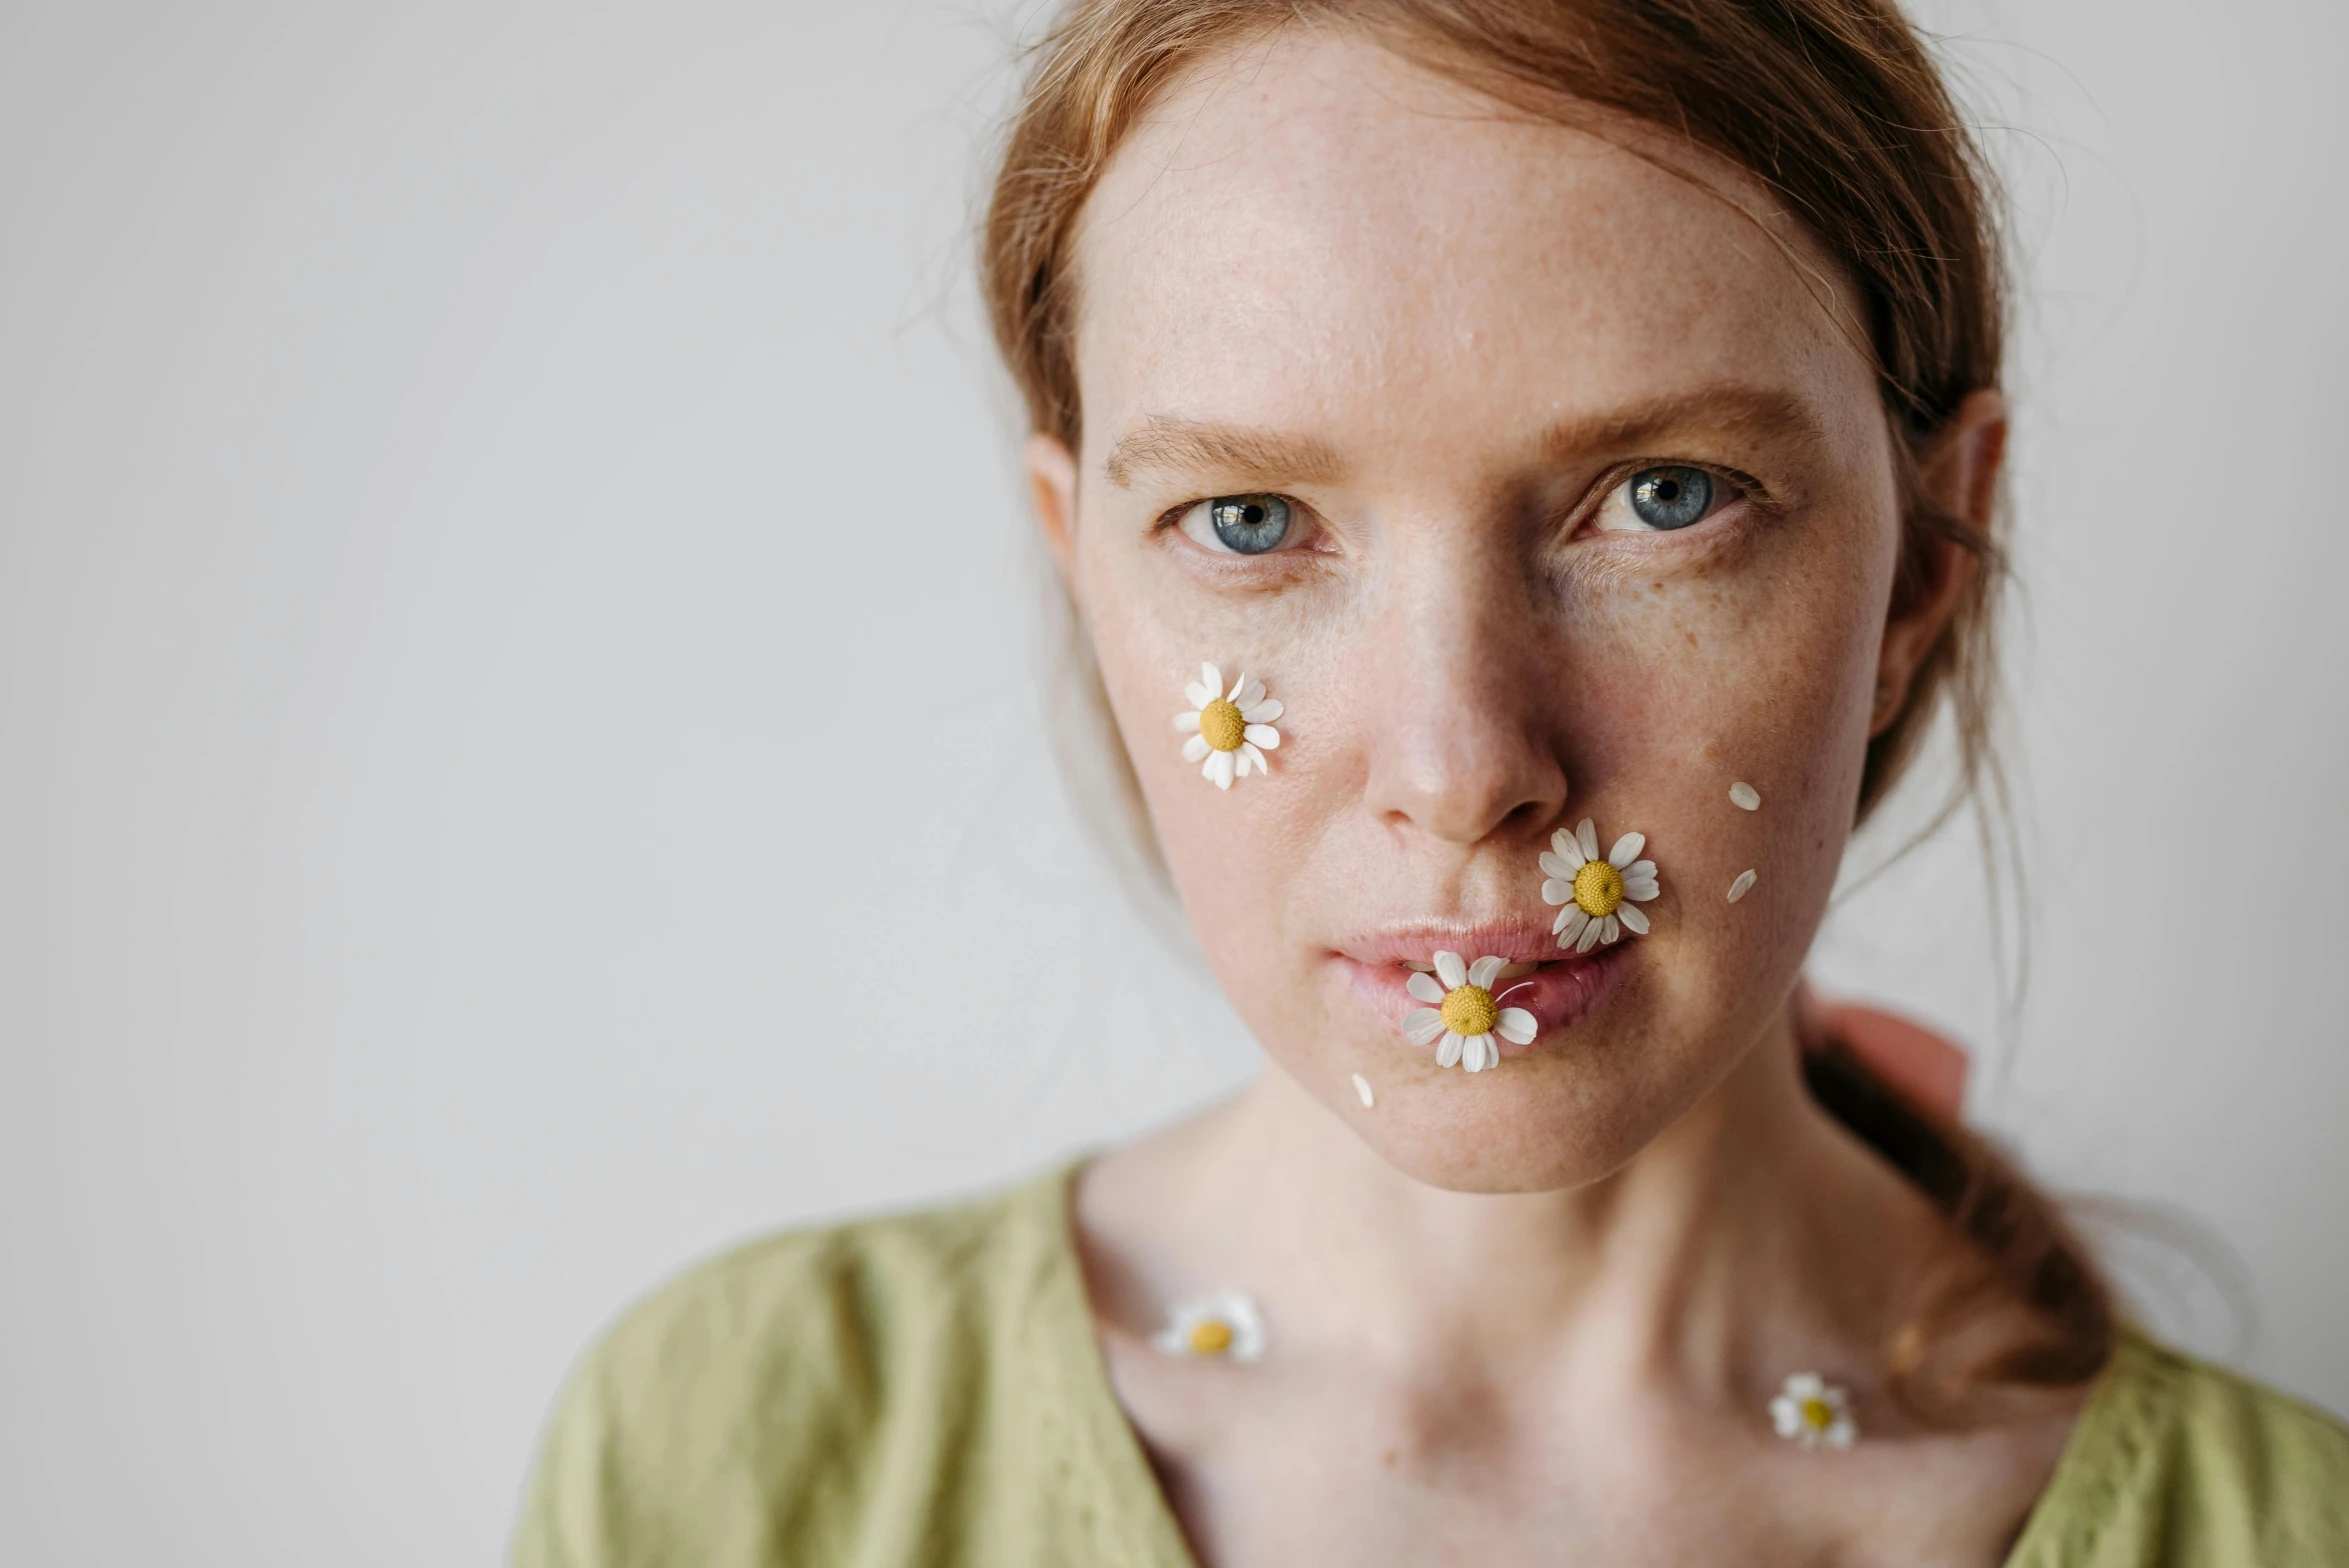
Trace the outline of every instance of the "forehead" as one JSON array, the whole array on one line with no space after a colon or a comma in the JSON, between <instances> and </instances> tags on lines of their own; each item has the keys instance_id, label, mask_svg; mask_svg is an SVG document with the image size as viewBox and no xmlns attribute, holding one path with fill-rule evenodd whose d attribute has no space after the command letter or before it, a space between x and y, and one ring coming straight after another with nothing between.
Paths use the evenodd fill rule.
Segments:
<instances>
[{"instance_id":1,"label":"forehead","mask_svg":"<svg viewBox=\"0 0 2349 1568\"><path fill-rule=\"evenodd\" d=\"M1457 456L1463 421L1505 442L1517 420L1542 426L1727 383L1873 410L1873 378L1856 344L1851 291L1804 231L1776 211L1760 184L1696 155L1562 126L1495 103L1365 42L1289 32L1194 70L1135 128L1088 201L1077 242L1077 356L1089 447L1107 444L1135 420L1172 415L1292 428L1305 420L1343 443L1407 456L1415 443L1441 442Z\"/></svg>"}]
</instances>

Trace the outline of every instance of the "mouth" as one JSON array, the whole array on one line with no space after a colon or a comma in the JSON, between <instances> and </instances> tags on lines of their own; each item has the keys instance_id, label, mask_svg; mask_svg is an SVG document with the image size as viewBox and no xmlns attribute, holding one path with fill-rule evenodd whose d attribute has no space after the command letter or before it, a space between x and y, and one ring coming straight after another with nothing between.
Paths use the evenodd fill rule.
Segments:
<instances>
[{"instance_id":1,"label":"mouth","mask_svg":"<svg viewBox=\"0 0 2349 1568\"><path fill-rule=\"evenodd\" d=\"M1359 997L1394 1033L1397 1047L1417 1052L1400 1033L1404 1019L1427 1004L1411 996L1406 986L1415 971L1431 971L1436 951L1456 952L1469 965L1486 956L1500 957L1505 964L1490 990L1501 1006L1522 1008L1534 1015L1540 1029L1531 1044L1522 1045L1495 1038L1503 1060L1553 1048L1601 1003L1622 970L1631 942L1622 940L1580 955L1559 950L1546 916L1535 922L1426 922L1386 928L1347 940L1332 955Z\"/></svg>"}]
</instances>

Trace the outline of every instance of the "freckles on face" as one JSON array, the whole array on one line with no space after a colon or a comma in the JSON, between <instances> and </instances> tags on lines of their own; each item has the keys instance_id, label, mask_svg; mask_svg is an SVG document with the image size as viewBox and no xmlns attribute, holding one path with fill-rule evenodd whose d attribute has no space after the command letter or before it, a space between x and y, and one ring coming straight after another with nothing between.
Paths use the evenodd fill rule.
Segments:
<instances>
[{"instance_id":1,"label":"freckles on face","mask_svg":"<svg viewBox=\"0 0 2349 1568\"><path fill-rule=\"evenodd\" d=\"M1077 368L1085 408L1070 575L1169 865L1218 977L1268 1050L1401 1167L1448 1186L1520 1189L1585 1181L1617 1167L1723 1074L1784 997L1824 906L1855 804L1896 539L1890 449L1872 378L1808 240L1745 215L1767 205L1732 174L1499 110L1361 43L1294 37L1182 83L1116 156L1087 207L1078 246ZM1407 1042L1409 969L1444 948L1541 968L1517 979L1542 1032L1474 1076ZM1588 816L1601 849L1636 831L1659 870L1649 930L1579 956L1557 950L1537 855ZM1259 681L1282 709L1268 770L1221 788L1201 776L1195 684L1203 661ZM1758 813L1729 802L1739 779L1762 790ZM1726 890L1749 867L1755 889L1733 906ZM1375 1085L1375 1112L1354 1094L1355 1073Z\"/></svg>"}]
</instances>

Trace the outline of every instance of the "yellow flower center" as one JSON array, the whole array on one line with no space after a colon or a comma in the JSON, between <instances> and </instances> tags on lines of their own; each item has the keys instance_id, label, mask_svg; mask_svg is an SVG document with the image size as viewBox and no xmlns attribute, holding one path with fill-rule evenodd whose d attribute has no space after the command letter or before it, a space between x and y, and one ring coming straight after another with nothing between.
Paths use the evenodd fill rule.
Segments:
<instances>
[{"instance_id":1,"label":"yellow flower center","mask_svg":"<svg viewBox=\"0 0 2349 1568\"><path fill-rule=\"evenodd\" d=\"M1462 1036L1475 1036L1491 1032L1497 1021L1499 1008L1491 993L1481 986L1465 984L1448 992L1439 1010L1449 1032Z\"/></svg>"},{"instance_id":2,"label":"yellow flower center","mask_svg":"<svg viewBox=\"0 0 2349 1568\"><path fill-rule=\"evenodd\" d=\"M1230 699L1217 697L1200 711L1200 734L1214 750L1225 752L1238 751L1244 741L1245 721L1240 709Z\"/></svg>"},{"instance_id":3,"label":"yellow flower center","mask_svg":"<svg viewBox=\"0 0 2349 1568\"><path fill-rule=\"evenodd\" d=\"M1833 1425L1835 1414L1833 1407L1823 1399L1814 1397L1803 1400L1801 1406L1801 1416L1806 1425L1814 1431L1825 1432Z\"/></svg>"},{"instance_id":4,"label":"yellow flower center","mask_svg":"<svg viewBox=\"0 0 2349 1568\"><path fill-rule=\"evenodd\" d=\"M1613 914L1623 900L1624 882L1621 872L1606 860L1592 860L1585 863L1576 874L1573 885L1574 900L1580 909L1592 918L1601 918Z\"/></svg>"},{"instance_id":5,"label":"yellow flower center","mask_svg":"<svg viewBox=\"0 0 2349 1568\"><path fill-rule=\"evenodd\" d=\"M1221 1355L1231 1348L1234 1338L1233 1329L1223 1321L1209 1318L1193 1326L1188 1335L1191 1350L1200 1355Z\"/></svg>"}]
</instances>

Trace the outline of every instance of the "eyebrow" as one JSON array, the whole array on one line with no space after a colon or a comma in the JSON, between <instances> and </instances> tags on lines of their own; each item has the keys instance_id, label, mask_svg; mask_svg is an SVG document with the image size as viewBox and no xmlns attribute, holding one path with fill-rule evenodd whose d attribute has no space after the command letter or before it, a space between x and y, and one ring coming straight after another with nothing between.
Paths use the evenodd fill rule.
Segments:
<instances>
[{"instance_id":1,"label":"eyebrow","mask_svg":"<svg viewBox=\"0 0 2349 1568\"><path fill-rule=\"evenodd\" d=\"M1335 482L1345 467L1334 448L1318 439L1288 436L1259 428L1215 424L1152 415L1114 444L1103 465L1110 480L1121 488L1128 487L1137 472L1151 469L1217 473L1244 479L1260 479L1302 483Z\"/></svg>"},{"instance_id":2,"label":"eyebrow","mask_svg":"<svg viewBox=\"0 0 2349 1568\"><path fill-rule=\"evenodd\" d=\"M1795 443L1811 449L1825 443L1825 430L1805 402L1791 393L1739 383L1717 383L1694 388L1610 413L1574 416L1551 425L1538 438L1536 449L1545 461L1562 464L1597 450L1654 450L1658 443L1704 431L1727 433L1757 442ZM1338 450L1326 441L1263 429L1151 415L1113 445L1103 465L1109 479L1123 489L1141 472L1155 470L1217 474L1241 482L1334 483L1343 477L1346 465Z\"/></svg>"}]
</instances>

